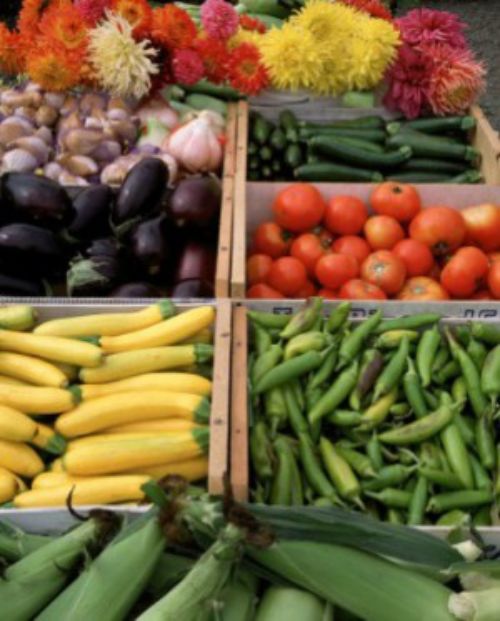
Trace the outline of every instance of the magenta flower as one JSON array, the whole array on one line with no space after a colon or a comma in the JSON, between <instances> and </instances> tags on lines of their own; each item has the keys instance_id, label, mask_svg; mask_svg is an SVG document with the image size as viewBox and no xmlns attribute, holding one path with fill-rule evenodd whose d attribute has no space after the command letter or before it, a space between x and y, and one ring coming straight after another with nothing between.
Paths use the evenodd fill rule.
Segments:
<instances>
[{"instance_id":1,"label":"magenta flower","mask_svg":"<svg viewBox=\"0 0 500 621\"><path fill-rule=\"evenodd\" d=\"M425 8L411 10L405 15L394 22L400 29L403 41L413 46L418 46L425 43L440 43L449 45L455 48L466 48L467 44L464 36L464 32L466 25L457 15L449 12Z\"/></svg>"},{"instance_id":2,"label":"magenta flower","mask_svg":"<svg viewBox=\"0 0 500 621\"><path fill-rule=\"evenodd\" d=\"M203 78L205 74L205 70L203 61L200 55L195 50L189 49L178 49L173 52L172 67L174 77L176 81L182 84L189 85L195 84Z\"/></svg>"},{"instance_id":3,"label":"magenta flower","mask_svg":"<svg viewBox=\"0 0 500 621\"><path fill-rule=\"evenodd\" d=\"M206 0L201 7L201 20L203 27L210 37L215 39L226 40L235 34L238 28L239 22L239 18L238 14L233 6L224 0Z\"/></svg>"},{"instance_id":4,"label":"magenta flower","mask_svg":"<svg viewBox=\"0 0 500 621\"><path fill-rule=\"evenodd\" d=\"M110 7L111 0L75 0L74 4L81 14L84 20L92 27L96 25L104 16L105 10Z\"/></svg>"}]
</instances>

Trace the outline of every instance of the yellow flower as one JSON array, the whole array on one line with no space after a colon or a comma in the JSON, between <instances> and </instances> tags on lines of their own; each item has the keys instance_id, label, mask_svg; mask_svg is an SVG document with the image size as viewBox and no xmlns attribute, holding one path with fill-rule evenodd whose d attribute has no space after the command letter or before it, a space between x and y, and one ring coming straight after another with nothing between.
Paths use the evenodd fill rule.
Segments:
<instances>
[{"instance_id":1,"label":"yellow flower","mask_svg":"<svg viewBox=\"0 0 500 621\"><path fill-rule=\"evenodd\" d=\"M258 46L264 35L256 31L252 31L239 27L235 35L234 35L229 39L228 44L229 48L232 49L236 47L242 43L251 43Z\"/></svg>"},{"instance_id":2,"label":"yellow flower","mask_svg":"<svg viewBox=\"0 0 500 621\"><path fill-rule=\"evenodd\" d=\"M340 3L332 3L327 0L309 0L304 7L295 15L290 18L290 23L297 27L306 29L313 35L318 45L326 45L335 47L339 39L347 35L352 33L356 26L357 12L347 6Z\"/></svg>"}]
</instances>

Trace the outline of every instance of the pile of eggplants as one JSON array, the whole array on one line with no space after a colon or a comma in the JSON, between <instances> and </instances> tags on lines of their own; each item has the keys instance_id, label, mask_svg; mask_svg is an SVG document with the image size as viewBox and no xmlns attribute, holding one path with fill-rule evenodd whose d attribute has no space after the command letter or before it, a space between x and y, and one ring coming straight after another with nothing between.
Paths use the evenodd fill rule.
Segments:
<instances>
[{"instance_id":1,"label":"pile of eggplants","mask_svg":"<svg viewBox=\"0 0 500 621\"><path fill-rule=\"evenodd\" d=\"M164 162L156 158L145 158L131 169L119 191L105 185L94 185L83 188L66 188L43 176L21 173L5 173L0 180L0 295L23 296L65 295L73 297L159 297L166 295L177 297L209 297L213 295L216 249L221 198L221 183L216 177L204 175L182 178L173 189L167 186L168 170Z\"/></svg>"}]
</instances>

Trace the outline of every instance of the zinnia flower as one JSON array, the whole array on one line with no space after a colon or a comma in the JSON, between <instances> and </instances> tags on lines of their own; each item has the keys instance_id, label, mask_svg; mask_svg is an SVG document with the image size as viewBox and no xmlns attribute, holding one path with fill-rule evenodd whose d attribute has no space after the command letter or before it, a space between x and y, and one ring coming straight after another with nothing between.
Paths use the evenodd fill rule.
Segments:
<instances>
[{"instance_id":1,"label":"zinnia flower","mask_svg":"<svg viewBox=\"0 0 500 621\"><path fill-rule=\"evenodd\" d=\"M388 81L388 90L383 103L391 110L400 111L409 119L417 118L427 106L431 75L433 68L432 59L408 45L404 45L400 48L397 61L390 69L387 75Z\"/></svg>"},{"instance_id":2,"label":"zinnia flower","mask_svg":"<svg viewBox=\"0 0 500 621\"><path fill-rule=\"evenodd\" d=\"M245 14L239 15L239 26L243 29L249 31L255 31L262 34L266 32L267 28L265 24L260 20L256 18L253 18Z\"/></svg>"},{"instance_id":3,"label":"zinnia flower","mask_svg":"<svg viewBox=\"0 0 500 621\"><path fill-rule=\"evenodd\" d=\"M20 37L18 33L9 30L5 24L0 22L0 70L6 74L13 75L23 72L23 56Z\"/></svg>"},{"instance_id":4,"label":"zinnia flower","mask_svg":"<svg viewBox=\"0 0 500 621\"><path fill-rule=\"evenodd\" d=\"M134 39L132 26L122 17L108 12L106 19L90 32L89 53L89 58L97 78L103 89L108 90L115 96L126 97L132 96L139 99L149 92L151 85L151 76L159 73L159 67L151 60L157 53L147 40L139 42Z\"/></svg>"},{"instance_id":5,"label":"zinnia flower","mask_svg":"<svg viewBox=\"0 0 500 621\"><path fill-rule=\"evenodd\" d=\"M260 53L256 47L250 43L242 43L233 50L230 55L228 74L230 83L234 88L247 95L256 95L269 84L269 78L267 72L261 61Z\"/></svg>"},{"instance_id":6,"label":"zinnia flower","mask_svg":"<svg viewBox=\"0 0 500 621\"><path fill-rule=\"evenodd\" d=\"M217 84L225 81L227 77L228 53L225 45L222 41L208 37L198 37L194 43L194 47L201 57L204 64L207 79Z\"/></svg>"},{"instance_id":7,"label":"zinnia flower","mask_svg":"<svg viewBox=\"0 0 500 621\"><path fill-rule=\"evenodd\" d=\"M205 71L203 61L200 55L194 49L182 49L180 50L175 50L173 54L172 66L174 78L181 84L191 85L196 83L204 77Z\"/></svg>"},{"instance_id":8,"label":"zinnia flower","mask_svg":"<svg viewBox=\"0 0 500 621\"><path fill-rule=\"evenodd\" d=\"M71 50L75 50L80 47L85 46L88 32L86 23L82 19L80 11L72 5L67 5L63 6L51 5L44 13L39 24L39 29L43 34L56 40L67 49Z\"/></svg>"},{"instance_id":9,"label":"zinnia flower","mask_svg":"<svg viewBox=\"0 0 500 621\"><path fill-rule=\"evenodd\" d=\"M372 16L390 21L392 21L392 15L389 9L379 0L340 0L342 3L357 9Z\"/></svg>"},{"instance_id":10,"label":"zinnia flower","mask_svg":"<svg viewBox=\"0 0 500 621\"><path fill-rule=\"evenodd\" d=\"M151 31L151 35L154 41L170 49L183 49L191 46L197 34L197 30L195 24L187 12L173 4L169 4L163 7L155 9L153 13L153 22Z\"/></svg>"},{"instance_id":11,"label":"zinnia flower","mask_svg":"<svg viewBox=\"0 0 500 621\"><path fill-rule=\"evenodd\" d=\"M80 79L80 74L81 58L76 54L69 52L66 48L56 41L46 37L39 37L37 45L32 48L27 56L26 65L26 69L30 79L38 84L43 88L50 91L65 91L72 88L78 84Z\"/></svg>"},{"instance_id":12,"label":"zinnia flower","mask_svg":"<svg viewBox=\"0 0 500 621\"><path fill-rule=\"evenodd\" d=\"M402 17L396 20L396 24L400 29L402 36L404 42L414 46L419 46L424 43L444 43L456 48L466 48L467 44L463 33L466 26L456 14L448 12L425 8L411 10Z\"/></svg>"},{"instance_id":13,"label":"zinnia flower","mask_svg":"<svg viewBox=\"0 0 500 621\"><path fill-rule=\"evenodd\" d=\"M235 33L238 27L239 17L233 6L224 0L205 0L201 7L200 15L203 26L208 35L217 39L227 40Z\"/></svg>"},{"instance_id":14,"label":"zinnia flower","mask_svg":"<svg viewBox=\"0 0 500 621\"><path fill-rule=\"evenodd\" d=\"M111 0L75 0L74 4L87 24L93 28L100 20L104 18L105 12L110 6Z\"/></svg>"},{"instance_id":15,"label":"zinnia flower","mask_svg":"<svg viewBox=\"0 0 500 621\"><path fill-rule=\"evenodd\" d=\"M132 27L134 36L138 39L148 36L150 32L153 20L153 11L147 0L112 0L111 5L111 10L115 13L127 20Z\"/></svg>"},{"instance_id":16,"label":"zinnia flower","mask_svg":"<svg viewBox=\"0 0 500 621\"><path fill-rule=\"evenodd\" d=\"M452 48L446 45L428 44L422 47L422 51L428 58L432 58L434 65L431 76L428 94L428 99L433 111L437 115L446 115L463 114L474 103L485 88L485 69L482 63L476 61L471 53L467 50Z\"/></svg>"}]
</instances>

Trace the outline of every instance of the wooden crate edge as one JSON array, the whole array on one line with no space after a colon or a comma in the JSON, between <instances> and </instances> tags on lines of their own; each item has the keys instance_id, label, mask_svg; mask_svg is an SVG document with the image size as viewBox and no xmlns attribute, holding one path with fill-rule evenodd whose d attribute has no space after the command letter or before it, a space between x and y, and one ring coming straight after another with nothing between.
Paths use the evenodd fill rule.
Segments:
<instances>
[{"instance_id":1,"label":"wooden crate edge","mask_svg":"<svg viewBox=\"0 0 500 621\"><path fill-rule=\"evenodd\" d=\"M484 183L488 185L500 185L500 139L498 134L493 128L486 117L482 109L477 105L471 107L470 113L476 120L476 128L474 133L472 142L473 146L477 148L481 154L481 171L484 177Z\"/></svg>"}]
</instances>

